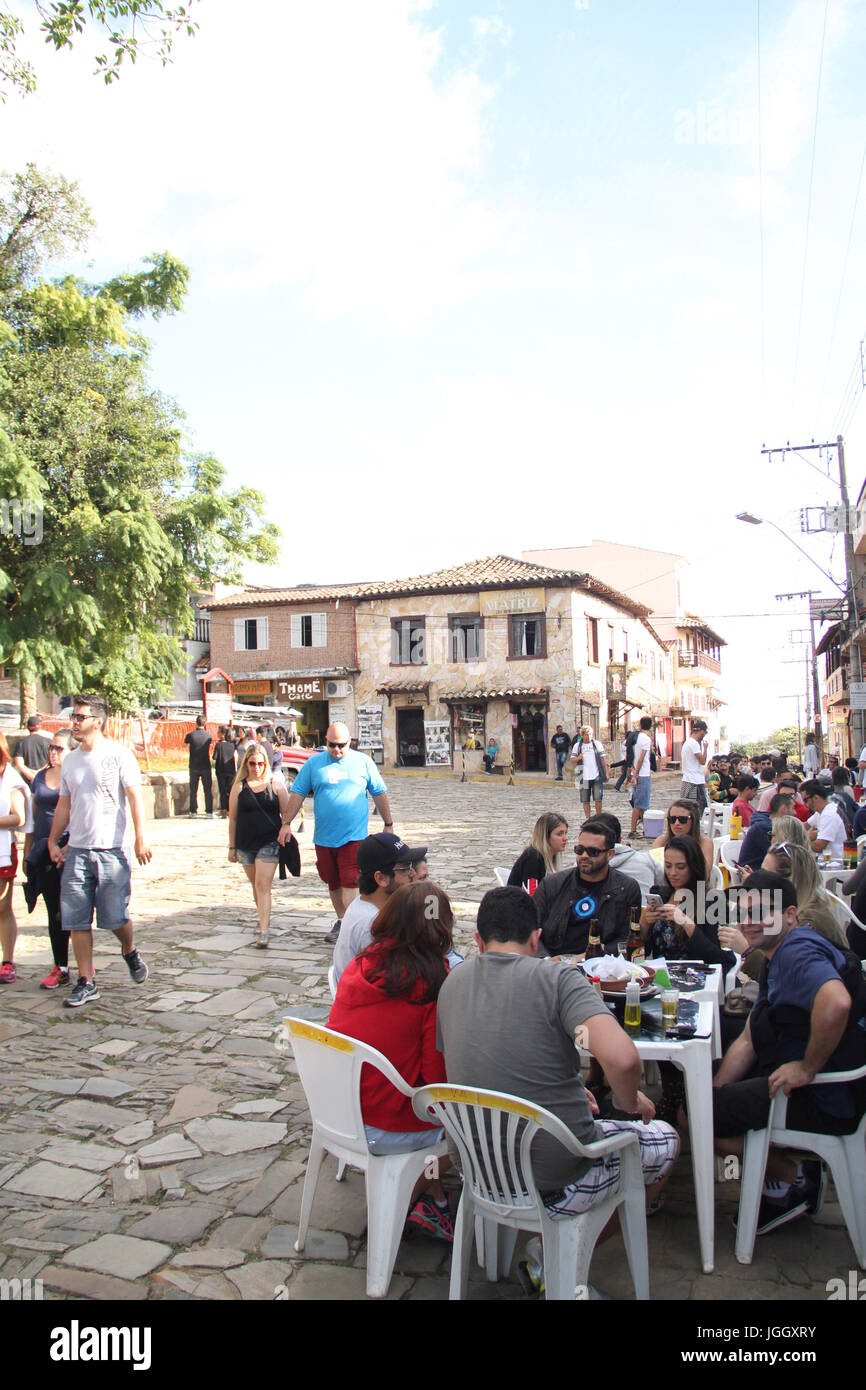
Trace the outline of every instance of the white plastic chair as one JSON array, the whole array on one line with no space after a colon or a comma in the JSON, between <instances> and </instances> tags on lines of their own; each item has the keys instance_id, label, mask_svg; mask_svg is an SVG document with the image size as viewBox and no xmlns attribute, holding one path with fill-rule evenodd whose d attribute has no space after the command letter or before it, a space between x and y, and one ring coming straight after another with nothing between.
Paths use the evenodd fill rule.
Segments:
<instances>
[{"instance_id":1,"label":"white plastic chair","mask_svg":"<svg viewBox=\"0 0 866 1390\"><path fill-rule=\"evenodd\" d=\"M845 931L851 922L862 930L866 930L864 926L855 915L849 904L841 897L836 894L825 889L826 896L831 900L833 912L837 922Z\"/></svg>"},{"instance_id":2,"label":"white plastic chair","mask_svg":"<svg viewBox=\"0 0 866 1390\"><path fill-rule=\"evenodd\" d=\"M510 873L510 869L499 867L494 867L494 875L498 886L507 886L508 878Z\"/></svg>"},{"instance_id":3,"label":"white plastic chair","mask_svg":"<svg viewBox=\"0 0 866 1390\"><path fill-rule=\"evenodd\" d=\"M324 1152L334 1154L339 1162L338 1181L347 1162L365 1172L367 1208L367 1269L366 1290L369 1297L385 1297L389 1287L413 1188L432 1157L447 1154L445 1140L408 1153L379 1156L369 1152L361 1113L360 1082L363 1063L376 1068L402 1094L411 1098L415 1093L384 1055L370 1046L328 1028L299 1018L284 1018L314 1125L302 1195L296 1251L303 1251Z\"/></svg>"},{"instance_id":4,"label":"white plastic chair","mask_svg":"<svg viewBox=\"0 0 866 1390\"><path fill-rule=\"evenodd\" d=\"M781 1089L772 1100L766 1129L747 1131L744 1148L741 1190L735 1249L736 1258L740 1263L751 1264L769 1145L810 1152L821 1158L829 1167L845 1222L859 1265L866 1268L866 1205L863 1194L866 1190L866 1113L853 1135L833 1136L786 1128L788 1098ZM846 1084L866 1076L866 1065L855 1070L817 1074L811 1085Z\"/></svg>"},{"instance_id":5,"label":"white plastic chair","mask_svg":"<svg viewBox=\"0 0 866 1390\"><path fill-rule=\"evenodd\" d=\"M711 890L722 889L724 886L724 880L720 869L717 864L713 864L707 882L707 887Z\"/></svg>"},{"instance_id":6,"label":"white plastic chair","mask_svg":"<svg viewBox=\"0 0 866 1390\"><path fill-rule=\"evenodd\" d=\"M335 999L337 988L337 978L335 968L332 962L328 969L327 977L330 994L332 999Z\"/></svg>"},{"instance_id":7,"label":"white plastic chair","mask_svg":"<svg viewBox=\"0 0 866 1390\"><path fill-rule=\"evenodd\" d=\"M417 1116L442 1124L459 1151L463 1173L463 1187L455 1225L449 1296L454 1301L465 1297L473 1229L480 1252L482 1243L488 1280L494 1281L509 1269L518 1230L539 1232L544 1254L545 1297L549 1300L573 1300L579 1285L587 1286L590 1262L596 1241L615 1209L619 1208L624 1244L637 1299L649 1299L649 1285L644 1186L637 1135L624 1131L592 1144L582 1145L561 1120L550 1112L511 1095L442 1083L419 1088L412 1102ZM621 1179L617 1190L584 1213L551 1220L537 1189L530 1162L531 1141L540 1129L552 1135L574 1156L594 1160L611 1151L621 1150ZM498 1227L505 1227L500 1241Z\"/></svg>"}]
</instances>

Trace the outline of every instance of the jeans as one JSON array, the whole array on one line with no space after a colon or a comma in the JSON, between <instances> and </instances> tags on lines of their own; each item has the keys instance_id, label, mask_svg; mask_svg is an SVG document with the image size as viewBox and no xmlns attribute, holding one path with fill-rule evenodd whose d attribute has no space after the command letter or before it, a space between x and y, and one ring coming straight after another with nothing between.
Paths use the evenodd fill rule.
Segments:
<instances>
[{"instance_id":1,"label":"jeans","mask_svg":"<svg viewBox=\"0 0 866 1390\"><path fill-rule=\"evenodd\" d=\"M200 772L190 769L189 774L189 791L190 813L195 814L197 810L197 801L198 785L201 781L204 790L205 810L208 815L212 814L213 808L212 778L210 770Z\"/></svg>"}]
</instances>

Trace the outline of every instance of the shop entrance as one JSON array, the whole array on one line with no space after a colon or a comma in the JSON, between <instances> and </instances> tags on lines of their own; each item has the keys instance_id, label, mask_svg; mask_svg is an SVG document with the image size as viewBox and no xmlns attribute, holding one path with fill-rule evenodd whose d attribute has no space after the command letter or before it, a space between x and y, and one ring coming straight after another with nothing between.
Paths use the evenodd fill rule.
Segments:
<instances>
[{"instance_id":1,"label":"shop entrance","mask_svg":"<svg viewBox=\"0 0 866 1390\"><path fill-rule=\"evenodd\" d=\"M317 748L325 745L325 735L329 721L327 701L296 701L293 706L301 711L302 717L296 721L296 730L302 746L308 748Z\"/></svg>"},{"instance_id":2,"label":"shop entrance","mask_svg":"<svg viewBox=\"0 0 866 1390\"><path fill-rule=\"evenodd\" d=\"M423 708L396 708L397 762L398 766L407 767L425 767L425 750Z\"/></svg>"},{"instance_id":3,"label":"shop entrance","mask_svg":"<svg viewBox=\"0 0 866 1390\"><path fill-rule=\"evenodd\" d=\"M545 705L533 703L512 704L513 757L515 768L521 771L539 771L546 772L548 768L547 747L547 709Z\"/></svg>"}]
</instances>

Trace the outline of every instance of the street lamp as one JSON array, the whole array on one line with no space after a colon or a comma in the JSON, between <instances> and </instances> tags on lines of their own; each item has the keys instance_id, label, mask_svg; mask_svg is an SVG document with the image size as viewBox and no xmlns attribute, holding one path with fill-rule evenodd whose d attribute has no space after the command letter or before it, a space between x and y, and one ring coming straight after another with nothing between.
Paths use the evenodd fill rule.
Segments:
<instances>
[{"instance_id":1,"label":"street lamp","mask_svg":"<svg viewBox=\"0 0 866 1390\"><path fill-rule=\"evenodd\" d=\"M758 526L762 524L770 525L774 529L791 544L808 560L837 588L847 596L848 590L827 571L820 566L817 561L775 523L767 519L758 517L749 512L745 511L735 515L736 519L751 525Z\"/></svg>"}]
</instances>

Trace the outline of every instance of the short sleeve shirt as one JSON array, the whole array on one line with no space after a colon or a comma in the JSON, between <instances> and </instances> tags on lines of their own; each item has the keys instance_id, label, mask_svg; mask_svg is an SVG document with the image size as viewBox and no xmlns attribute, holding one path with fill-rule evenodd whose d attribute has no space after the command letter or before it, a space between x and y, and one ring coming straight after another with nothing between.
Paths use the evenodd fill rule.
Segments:
<instances>
[{"instance_id":1,"label":"short sleeve shirt","mask_svg":"<svg viewBox=\"0 0 866 1390\"><path fill-rule=\"evenodd\" d=\"M209 753L213 737L203 727L187 733L183 741L189 748L189 768L193 771L202 771L206 773L209 769Z\"/></svg>"},{"instance_id":2,"label":"short sleeve shirt","mask_svg":"<svg viewBox=\"0 0 866 1390\"><path fill-rule=\"evenodd\" d=\"M557 1115L581 1142L592 1143L598 1136L579 1074L579 1057L573 1041L577 1027L607 1010L582 973L572 967L522 955L491 951L470 959L449 974L440 991L437 1009L437 1045L444 1054L448 1081L513 1094L547 1108ZM576 1180L588 1165L546 1135L539 1135L532 1145L533 1170L541 1191L552 1191Z\"/></svg>"},{"instance_id":3,"label":"short sleeve shirt","mask_svg":"<svg viewBox=\"0 0 866 1390\"><path fill-rule=\"evenodd\" d=\"M641 777L650 775L651 771L650 761L651 745L650 735L645 732L640 732L635 743L634 756L634 765L637 766L642 751L644 755L638 774Z\"/></svg>"},{"instance_id":4,"label":"short sleeve shirt","mask_svg":"<svg viewBox=\"0 0 866 1390\"><path fill-rule=\"evenodd\" d=\"M842 860L844 852L844 843L846 836L846 830L845 825L835 806L832 802L828 802L820 813L812 816L808 823L817 829L817 839L825 841L833 859Z\"/></svg>"},{"instance_id":5,"label":"short sleeve shirt","mask_svg":"<svg viewBox=\"0 0 866 1390\"><path fill-rule=\"evenodd\" d=\"M348 748L341 759L333 759L327 751L313 755L302 765L291 790L303 797L313 792L315 821L314 844L331 847L338 847L351 841L366 839L368 832L369 810L367 794L378 795L386 791L386 786L376 766L368 756Z\"/></svg>"},{"instance_id":6,"label":"short sleeve shirt","mask_svg":"<svg viewBox=\"0 0 866 1390\"><path fill-rule=\"evenodd\" d=\"M42 734L35 733L26 735L20 739L17 746L16 755L21 757L26 767L32 771L38 770L45 767L48 761L48 751L50 744L50 739Z\"/></svg>"},{"instance_id":7,"label":"short sleeve shirt","mask_svg":"<svg viewBox=\"0 0 866 1390\"><path fill-rule=\"evenodd\" d=\"M376 905L362 898L358 897L351 903L342 920L339 938L335 946L333 963L337 981L350 962L355 957L371 943L371 928L380 910Z\"/></svg>"},{"instance_id":8,"label":"short sleeve shirt","mask_svg":"<svg viewBox=\"0 0 866 1390\"><path fill-rule=\"evenodd\" d=\"M69 844L71 848L108 849L122 848L127 824L126 789L141 785L141 776L137 761L129 750L109 740L103 740L92 750L78 749L67 756L62 764L60 795L70 797Z\"/></svg>"},{"instance_id":9,"label":"short sleeve shirt","mask_svg":"<svg viewBox=\"0 0 866 1390\"><path fill-rule=\"evenodd\" d=\"M706 781L704 766L696 760L703 751L703 745L692 736L683 743L681 751L681 773L682 781L696 785L704 785Z\"/></svg>"}]
</instances>

